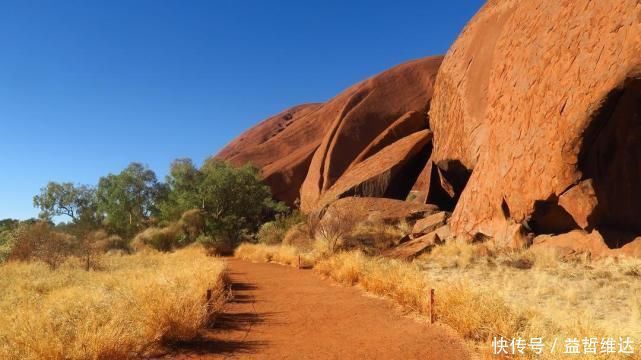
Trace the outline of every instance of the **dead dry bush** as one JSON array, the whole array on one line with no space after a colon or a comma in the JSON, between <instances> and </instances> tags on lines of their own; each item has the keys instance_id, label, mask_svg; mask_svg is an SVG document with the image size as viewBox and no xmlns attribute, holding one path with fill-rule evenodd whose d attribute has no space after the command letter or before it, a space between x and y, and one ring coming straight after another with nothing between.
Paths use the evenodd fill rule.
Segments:
<instances>
[{"instance_id":1,"label":"dead dry bush","mask_svg":"<svg viewBox=\"0 0 641 360\"><path fill-rule=\"evenodd\" d=\"M22 225L16 230L13 247L7 259L15 261L41 261L47 264L52 268L56 268L65 261L65 259L73 254L77 244L75 238L71 235L53 230L50 225L44 222L37 222L33 224L26 224Z\"/></svg>"},{"instance_id":2,"label":"dead dry bush","mask_svg":"<svg viewBox=\"0 0 641 360\"><path fill-rule=\"evenodd\" d=\"M314 240L317 251L328 254L333 254L344 248L348 236L353 230L358 223L359 219L355 212L345 208L335 207L323 212L314 213L309 216L308 226Z\"/></svg>"}]
</instances>

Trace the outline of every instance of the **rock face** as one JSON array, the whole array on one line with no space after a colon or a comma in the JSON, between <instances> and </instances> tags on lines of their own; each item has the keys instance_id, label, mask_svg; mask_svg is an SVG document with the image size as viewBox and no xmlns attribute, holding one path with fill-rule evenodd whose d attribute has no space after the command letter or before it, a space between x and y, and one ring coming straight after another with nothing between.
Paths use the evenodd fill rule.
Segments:
<instances>
[{"instance_id":1,"label":"rock face","mask_svg":"<svg viewBox=\"0 0 641 360\"><path fill-rule=\"evenodd\" d=\"M355 169L357 165L372 157L373 153L379 152L387 146L419 130L428 129L427 111L429 107L437 71L442 59L441 57L429 57L400 65L354 86L336 98L344 104L338 116L332 119L330 130L326 132L321 144L313 156L307 176L301 188L301 210L310 211L318 206L318 201L325 192L329 191L350 168ZM372 162L370 166L377 166Z\"/></svg>"},{"instance_id":2,"label":"rock face","mask_svg":"<svg viewBox=\"0 0 641 360\"><path fill-rule=\"evenodd\" d=\"M431 149L431 134L426 131L428 127L427 113L432 95L432 88L442 57L430 57L402 64L351 87L326 103L302 105L287 110L264 121L235 139L216 156L238 166L250 162L259 167L266 183L270 185L275 198L292 205L300 198L302 210L311 211L319 207L320 197L331 188L344 175L349 173L346 179L332 190L339 195L324 197L325 205L331 199L335 199L368 181L387 176L391 170L396 178L391 180L392 186L388 192L372 194L378 196L405 197L413 184L404 185L414 181L412 173L419 173L414 167L423 167ZM374 158L385 162L386 166L377 168ZM357 166L369 160L369 170Z\"/></svg>"},{"instance_id":3,"label":"rock face","mask_svg":"<svg viewBox=\"0 0 641 360\"><path fill-rule=\"evenodd\" d=\"M354 217L359 220L364 220L373 218L381 220L388 223L397 223L400 221L414 221L434 213L438 210L435 206L426 204L417 204L399 200L383 198L355 197L345 197L333 203L328 207L327 211L331 212L335 209L339 209L339 213L348 210L353 213Z\"/></svg>"},{"instance_id":4,"label":"rock face","mask_svg":"<svg viewBox=\"0 0 641 360\"><path fill-rule=\"evenodd\" d=\"M536 233L557 233L583 228L588 230L612 227L641 232L641 58L641 5L635 0L600 1L580 0L490 0L472 20L446 55L437 79L430 114L430 124L435 136L432 160L446 178L464 184L451 221L452 230L458 234L499 236L506 223L521 224Z\"/></svg>"},{"instance_id":5,"label":"rock face","mask_svg":"<svg viewBox=\"0 0 641 360\"><path fill-rule=\"evenodd\" d=\"M304 179L313 154L330 124L319 111L323 109L323 104L306 104L291 108L267 119L250 129L231 142L215 156L221 159L226 160L235 165L241 166L249 162L260 168L265 181L271 188L275 198L293 204L298 195L298 190Z\"/></svg>"}]
</instances>

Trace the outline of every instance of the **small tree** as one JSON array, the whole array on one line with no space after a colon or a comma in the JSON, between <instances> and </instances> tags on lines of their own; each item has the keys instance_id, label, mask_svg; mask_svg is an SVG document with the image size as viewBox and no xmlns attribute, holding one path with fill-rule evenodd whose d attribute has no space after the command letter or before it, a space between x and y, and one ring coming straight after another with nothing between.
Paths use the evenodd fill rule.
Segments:
<instances>
[{"instance_id":1,"label":"small tree","mask_svg":"<svg viewBox=\"0 0 641 360\"><path fill-rule=\"evenodd\" d=\"M96 192L94 188L84 185L75 185L71 183L65 183L49 182L46 187L42 188L39 195L34 196L33 201L34 206L40 208L40 217L42 220L49 221L56 216L67 216L72 222L75 228L80 232L86 232L98 226L101 219L97 212Z\"/></svg>"},{"instance_id":2,"label":"small tree","mask_svg":"<svg viewBox=\"0 0 641 360\"><path fill-rule=\"evenodd\" d=\"M132 163L120 173L116 175L112 174L101 178L96 192L98 206L98 210L106 216L106 224L112 231L125 238L131 238L134 234L148 225L152 217L158 214L157 205L166 194L166 187L158 182L154 172L141 164L137 163Z\"/></svg>"},{"instance_id":3,"label":"small tree","mask_svg":"<svg viewBox=\"0 0 641 360\"><path fill-rule=\"evenodd\" d=\"M202 200L202 206L205 213L206 234L216 238L218 242L224 242L231 247L235 247L244 234L257 232L260 225L266 221L274 218L278 214L288 211L284 204L273 200L269 187L261 183L258 169L250 165L236 168L224 162L215 159L207 162L201 170L203 175L202 182L199 188L199 195Z\"/></svg>"},{"instance_id":4,"label":"small tree","mask_svg":"<svg viewBox=\"0 0 641 360\"><path fill-rule=\"evenodd\" d=\"M192 209L200 209L204 205L199 190L203 179L203 175L196 167L191 159L178 159L173 161L170 167L169 175L166 177L166 181L168 193L165 199L159 205L161 219L166 222L176 221L186 212Z\"/></svg>"}]
</instances>

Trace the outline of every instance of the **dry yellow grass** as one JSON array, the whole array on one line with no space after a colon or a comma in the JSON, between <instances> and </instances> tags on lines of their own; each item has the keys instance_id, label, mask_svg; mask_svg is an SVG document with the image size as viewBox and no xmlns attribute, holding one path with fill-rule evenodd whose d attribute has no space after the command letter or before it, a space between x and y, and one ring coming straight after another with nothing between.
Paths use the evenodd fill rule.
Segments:
<instances>
[{"instance_id":1,"label":"dry yellow grass","mask_svg":"<svg viewBox=\"0 0 641 360\"><path fill-rule=\"evenodd\" d=\"M368 257L359 252L345 252L319 261L315 267L318 272L338 282L349 285L359 285L369 292L390 298L403 307L421 314L429 314L429 288L436 289L436 313L439 320L455 329L485 355L491 354L491 341L493 337L517 338L528 339L541 337L551 342L556 337L561 344L568 338L599 337L632 337L637 347L641 338L641 323L638 318L639 310L638 293L629 290L641 284L630 285L615 292L608 288L612 297L625 296L634 304L633 309L621 309L598 295L592 296L593 306L601 308L595 311L593 307L583 309L577 301L566 307L557 307L534 300L541 285L536 267L526 270L512 268L512 265L488 265L474 276L465 275L471 265L461 269L459 276L444 276L433 268L426 271L425 263L430 261L429 256L412 264L378 257ZM558 277L546 279L546 286L560 297L575 290L570 279ZM466 245L450 245L460 249L442 249L436 258L445 253L454 254L459 253L462 259L449 259L449 263L467 263L474 251ZM564 358L563 349L553 353L529 356L544 359ZM616 354L591 356L591 358L640 358L638 351L636 355L628 356ZM519 256L544 256L542 263L550 265L549 255L539 255L526 252ZM631 262L639 262L629 259L620 270L630 272ZM475 261L487 265L487 257L476 256ZM633 316L622 323L616 320L619 316ZM507 267L524 274L519 277L508 271ZM595 312L601 313L601 322L595 318ZM598 293L598 286L591 290Z\"/></svg>"},{"instance_id":2,"label":"dry yellow grass","mask_svg":"<svg viewBox=\"0 0 641 360\"><path fill-rule=\"evenodd\" d=\"M234 256L241 259L256 262L271 262L297 267L300 255L301 265L306 267L311 266L315 263L317 255L316 251L305 252L301 251L296 247L289 245L273 245L257 244L243 243L234 251Z\"/></svg>"},{"instance_id":3,"label":"dry yellow grass","mask_svg":"<svg viewBox=\"0 0 641 360\"><path fill-rule=\"evenodd\" d=\"M566 338L609 337L629 336L634 339L636 354L632 356L614 355L590 355L591 359L641 358L641 297L641 260L632 259L606 260L595 262L579 257L571 261L562 261L553 251L538 249L510 252L493 251L483 246L452 241L411 263L369 256L357 251L329 255L322 252L299 252L290 246L285 249L275 246L245 245L235 255L252 261L270 261L287 263L279 253L290 254L291 259L302 253L319 273L345 285L359 285L368 292L389 298L408 310L421 314L429 314L429 288L436 289L436 312L438 320L454 328L485 356L492 358L491 343L493 337L518 338L526 339L542 337L549 347L552 340L557 339L561 345ZM571 357L560 351L540 355L529 354L532 358L557 359Z\"/></svg>"},{"instance_id":4,"label":"dry yellow grass","mask_svg":"<svg viewBox=\"0 0 641 360\"><path fill-rule=\"evenodd\" d=\"M0 359L110 359L136 358L155 353L163 343L193 338L206 322L211 314L220 310L225 299L224 261L206 256L200 248L188 248L172 254L148 252L127 256L105 256L100 259L101 271L86 271L72 259L55 270L42 263L7 263L0 268ZM209 310L205 298L207 289L213 289L216 295Z\"/></svg>"}]
</instances>

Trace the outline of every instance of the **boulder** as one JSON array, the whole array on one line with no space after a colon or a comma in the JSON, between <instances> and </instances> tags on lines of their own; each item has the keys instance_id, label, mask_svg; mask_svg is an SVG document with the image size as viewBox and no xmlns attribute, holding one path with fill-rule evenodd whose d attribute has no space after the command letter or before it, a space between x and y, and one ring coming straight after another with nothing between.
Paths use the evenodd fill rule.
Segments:
<instances>
[{"instance_id":1,"label":"boulder","mask_svg":"<svg viewBox=\"0 0 641 360\"><path fill-rule=\"evenodd\" d=\"M608 226L641 232L641 125L641 8L637 1L620 1L494 0L488 2L469 23L446 55L436 82L429 118L434 137L432 162L438 165L448 163L472 172L468 180L443 172L445 178L466 181L450 222L453 232L471 237L478 232L497 238L508 223L525 224L537 233L555 233L546 225L571 227L562 231ZM583 187L582 181L591 180L592 190ZM541 208L548 218L543 222Z\"/></svg>"},{"instance_id":2,"label":"boulder","mask_svg":"<svg viewBox=\"0 0 641 360\"><path fill-rule=\"evenodd\" d=\"M405 199L413 184L413 179L418 175L415 171L421 169L426 158L426 152L430 151L431 132L427 130L422 130L399 140L383 149L352 168L342 175L331 188L324 192L316 203L316 207L322 207L340 198L352 196L378 197L400 199Z\"/></svg>"},{"instance_id":3,"label":"boulder","mask_svg":"<svg viewBox=\"0 0 641 360\"><path fill-rule=\"evenodd\" d=\"M408 261L410 261L422 254L431 250L435 246L443 242L435 232L431 232L418 238L405 242L393 248L387 250L383 252L383 256Z\"/></svg>"},{"instance_id":4,"label":"boulder","mask_svg":"<svg viewBox=\"0 0 641 360\"><path fill-rule=\"evenodd\" d=\"M427 118L433 86L442 57L430 57L401 64L354 86L337 97L343 105L339 113L331 119L332 123L312 159L307 176L301 188L301 210L311 211L318 207L318 202L321 196L336 184L349 168L355 170L357 165L371 159L374 153L398 139L419 127L423 129L427 128L427 121L421 121ZM400 132L396 136L394 129ZM374 171L380 173L384 171Z\"/></svg>"},{"instance_id":5,"label":"boulder","mask_svg":"<svg viewBox=\"0 0 641 360\"><path fill-rule=\"evenodd\" d=\"M414 225L412 231L413 237L421 236L434 231L439 228L445 225L449 217L449 213L443 211L439 211L424 218L417 221Z\"/></svg>"},{"instance_id":6,"label":"boulder","mask_svg":"<svg viewBox=\"0 0 641 360\"><path fill-rule=\"evenodd\" d=\"M641 237L637 237L632 241L628 243L621 248L617 250L618 253L625 256L637 257L641 258Z\"/></svg>"},{"instance_id":7,"label":"boulder","mask_svg":"<svg viewBox=\"0 0 641 360\"><path fill-rule=\"evenodd\" d=\"M453 238L451 230L449 226L450 225L444 224L446 225L441 226L434 230L434 231L442 241L447 241Z\"/></svg>"},{"instance_id":8,"label":"boulder","mask_svg":"<svg viewBox=\"0 0 641 360\"><path fill-rule=\"evenodd\" d=\"M575 230L570 232L558 235L541 235L534 238L533 247L543 247L555 249L565 256L574 254L585 253L589 254L593 258L597 258L615 254L609 249L600 233L597 231L588 232L581 230Z\"/></svg>"},{"instance_id":9,"label":"boulder","mask_svg":"<svg viewBox=\"0 0 641 360\"><path fill-rule=\"evenodd\" d=\"M587 179L570 188L559 197L559 204L573 219L582 229L587 229L590 224L590 217L596 215L595 210L598 205L598 201L592 179Z\"/></svg>"}]
</instances>

